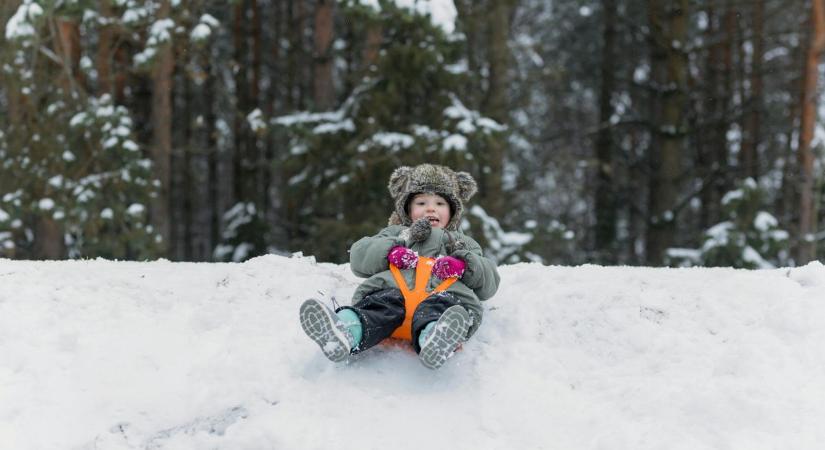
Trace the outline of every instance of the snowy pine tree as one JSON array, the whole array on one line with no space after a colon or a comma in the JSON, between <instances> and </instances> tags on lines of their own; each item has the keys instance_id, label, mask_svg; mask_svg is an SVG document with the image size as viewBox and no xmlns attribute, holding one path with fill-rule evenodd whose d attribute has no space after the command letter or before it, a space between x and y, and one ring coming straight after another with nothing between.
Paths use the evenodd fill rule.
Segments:
<instances>
[{"instance_id":1,"label":"snowy pine tree","mask_svg":"<svg viewBox=\"0 0 825 450\"><path fill-rule=\"evenodd\" d=\"M703 244L699 249L692 251L681 249L669 249L669 263L676 265L729 266L741 268L772 268L787 264L788 260L789 237L788 232L780 228L777 219L769 213L763 210L763 192L751 177L738 184L737 188L727 193L722 200L723 209L727 219L705 230Z\"/></svg>"},{"instance_id":2,"label":"snowy pine tree","mask_svg":"<svg viewBox=\"0 0 825 450\"><path fill-rule=\"evenodd\" d=\"M506 127L465 106L457 94L468 75L463 68L458 45L462 37L434 24L428 11L400 6L393 2L372 2L346 1L341 3L341 12L354 37L345 44L351 47L338 49L343 54L359 54L365 57L352 72L357 75L352 90L338 110L314 113L304 112L274 118L271 122L288 143L289 151L283 161L287 209L291 244L324 260L341 260L350 244L360 236L373 233L384 224L393 206L386 189L387 176L398 166L426 162L449 165L455 169L473 171L473 161L483 155L491 141L505 139Z\"/></svg>"},{"instance_id":3,"label":"snowy pine tree","mask_svg":"<svg viewBox=\"0 0 825 450\"><path fill-rule=\"evenodd\" d=\"M51 258L94 256L114 258L143 259L154 255L156 236L148 222L146 205L156 188L151 175L151 162L142 155L141 147L136 143L134 125L127 108L115 104L110 95L93 96L86 87L95 80L96 74L88 57L81 56L79 43L71 38L78 33L80 18L89 17L84 1L69 5L41 4L26 0L6 26L7 43L2 52L2 65L10 99L10 113L2 118L4 132L0 139L0 256ZM96 27L98 22L91 20L85 26ZM53 32L55 25L61 30L57 34Z\"/></svg>"}]
</instances>

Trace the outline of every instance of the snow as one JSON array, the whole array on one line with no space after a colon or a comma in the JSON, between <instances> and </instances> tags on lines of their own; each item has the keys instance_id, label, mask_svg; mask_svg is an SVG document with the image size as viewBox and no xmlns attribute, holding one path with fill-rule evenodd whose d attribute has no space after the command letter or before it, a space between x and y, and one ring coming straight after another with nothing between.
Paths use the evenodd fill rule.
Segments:
<instances>
[{"instance_id":1,"label":"snow","mask_svg":"<svg viewBox=\"0 0 825 450\"><path fill-rule=\"evenodd\" d=\"M455 23L457 19L457 11L453 0L392 0L398 8L406 9L415 14L429 16L433 25L442 29L447 35L451 35L455 30ZM379 12L381 11L381 6L377 0L353 0L353 4L358 4L372 9Z\"/></svg>"},{"instance_id":2,"label":"snow","mask_svg":"<svg viewBox=\"0 0 825 450\"><path fill-rule=\"evenodd\" d=\"M778 226L778 220L774 216L767 212L763 211L759 211L756 216L754 220L754 226L757 230L765 232L769 230Z\"/></svg>"},{"instance_id":3,"label":"snow","mask_svg":"<svg viewBox=\"0 0 825 450\"><path fill-rule=\"evenodd\" d=\"M105 149L109 149L115 147L118 143L119 141L117 137L113 136L108 138L104 143L103 141L103 146Z\"/></svg>"},{"instance_id":4,"label":"snow","mask_svg":"<svg viewBox=\"0 0 825 450\"><path fill-rule=\"evenodd\" d=\"M791 237L790 236L788 232L784 230L773 230L768 233L768 237L773 240L778 241L782 241L787 240Z\"/></svg>"},{"instance_id":5,"label":"snow","mask_svg":"<svg viewBox=\"0 0 825 450\"><path fill-rule=\"evenodd\" d=\"M453 0L395 0L395 3L400 7L409 9L414 11L421 15L429 15L433 24L434 25L441 28L445 33L449 35L453 33L455 29L455 24L457 17L457 11L455 6Z\"/></svg>"},{"instance_id":6,"label":"snow","mask_svg":"<svg viewBox=\"0 0 825 450\"><path fill-rule=\"evenodd\" d=\"M451 96L452 104L444 110L445 116L454 119L461 119L456 127L463 133L471 133L475 132L477 126L483 128L485 133L505 131L507 126L500 124L494 120L483 116L477 111L468 109L456 96Z\"/></svg>"},{"instance_id":7,"label":"snow","mask_svg":"<svg viewBox=\"0 0 825 450\"><path fill-rule=\"evenodd\" d=\"M38 208L45 211L53 209L55 206L55 201L50 198L43 198L38 201Z\"/></svg>"},{"instance_id":8,"label":"snow","mask_svg":"<svg viewBox=\"0 0 825 450\"><path fill-rule=\"evenodd\" d=\"M394 150L401 149L405 149L411 147L415 141L413 137L407 134L394 132L377 132L369 139L371 141L379 146ZM366 151L370 146L361 144L363 145L359 147L359 151Z\"/></svg>"},{"instance_id":9,"label":"snow","mask_svg":"<svg viewBox=\"0 0 825 450\"><path fill-rule=\"evenodd\" d=\"M5 36L7 40L12 40L31 37L35 36L36 32L32 23L45 13L41 6L35 3L30 0L26 0L17 10L15 14L10 18L6 24L5 31Z\"/></svg>"},{"instance_id":10,"label":"snow","mask_svg":"<svg viewBox=\"0 0 825 450\"><path fill-rule=\"evenodd\" d=\"M670 258L674 258L680 260L684 260L693 264L694 265L699 265L701 260L701 253L699 250L687 248L668 248L666 251L666 255Z\"/></svg>"},{"instance_id":11,"label":"snow","mask_svg":"<svg viewBox=\"0 0 825 450\"><path fill-rule=\"evenodd\" d=\"M220 22L213 16L209 14L203 14L200 18L200 22L205 24L212 28L217 28L220 26Z\"/></svg>"},{"instance_id":12,"label":"snow","mask_svg":"<svg viewBox=\"0 0 825 450\"><path fill-rule=\"evenodd\" d=\"M171 40L171 36L170 32L174 29L175 25L174 20L167 18L166 18L155 21L151 26L149 32L149 37L147 41L147 45L154 46Z\"/></svg>"},{"instance_id":13,"label":"snow","mask_svg":"<svg viewBox=\"0 0 825 450\"><path fill-rule=\"evenodd\" d=\"M196 42L203 41L209 38L211 34L211 28L207 25L203 23L200 23L194 27L190 34L191 40Z\"/></svg>"},{"instance_id":14,"label":"snow","mask_svg":"<svg viewBox=\"0 0 825 450\"><path fill-rule=\"evenodd\" d=\"M267 126L265 120L263 119L263 115L262 111L258 108L256 108L247 115L246 119L248 123L251 130L257 133L266 130Z\"/></svg>"},{"instance_id":15,"label":"snow","mask_svg":"<svg viewBox=\"0 0 825 450\"><path fill-rule=\"evenodd\" d=\"M0 232L0 244L3 248L7 249L11 249L15 247L14 243L12 240L13 236L12 236L11 232Z\"/></svg>"},{"instance_id":16,"label":"snow","mask_svg":"<svg viewBox=\"0 0 825 450\"><path fill-rule=\"evenodd\" d=\"M758 251L757 251L750 246L745 246L742 253L742 259L755 265L755 267L762 269L771 269L775 267L763 258Z\"/></svg>"},{"instance_id":17,"label":"snow","mask_svg":"<svg viewBox=\"0 0 825 450\"><path fill-rule=\"evenodd\" d=\"M139 147L134 141L130 140L126 140L123 144L123 148L129 151L134 152L138 151Z\"/></svg>"},{"instance_id":18,"label":"snow","mask_svg":"<svg viewBox=\"0 0 825 450\"><path fill-rule=\"evenodd\" d=\"M465 151L467 148L468 139L464 136L459 134L454 134L449 136L444 140L443 147L445 151L455 150L458 151Z\"/></svg>"},{"instance_id":19,"label":"snow","mask_svg":"<svg viewBox=\"0 0 825 450\"><path fill-rule=\"evenodd\" d=\"M312 133L315 134L330 134L337 133L342 131L351 132L355 131L355 126L354 122L350 119L346 119L338 122L329 122L323 123L313 128Z\"/></svg>"},{"instance_id":20,"label":"snow","mask_svg":"<svg viewBox=\"0 0 825 450\"><path fill-rule=\"evenodd\" d=\"M346 302L359 281L346 265L316 264L312 258L291 258L269 255L240 264L85 261L61 262L0 261L0 441L6 449L192 449L213 448L356 449L375 448L420 449L423 442L435 442L439 448L600 450L818 449L825 438L825 384L820 381L825 364L825 267L816 262L796 269L753 271L726 269L662 269L594 266L566 267L521 264L503 267L500 293L485 304L487 311L479 332L439 371L426 370L411 351L389 344L369 350L350 363L332 364L300 330L296 311L306 297Z\"/></svg>"},{"instance_id":21,"label":"snow","mask_svg":"<svg viewBox=\"0 0 825 450\"><path fill-rule=\"evenodd\" d=\"M712 248L727 245L729 241L729 233L735 229L735 227L733 223L729 221L725 221L711 227L711 228L706 231L707 238L703 245L703 251L706 251Z\"/></svg>"},{"instance_id":22,"label":"snow","mask_svg":"<svg viewBox=\"0 0 825 450\"><path fill-rule=\"evenodd\" d=\"M303 124L317 122L328 122L339 123L345 121L351 121L351 119L345 118L346 111L343 108L336 111L331 111L316 113L305 112L303 111L283 116L276 117L272 121L272 123L283 126L293 126L299 124Z\"/></svg>"},{"instance_id":23,"label":"snow","mask_svg":"<svg viewBox=\"0 0 825 450\"><path fill-rule=\"evenodd\" d=\"M144 205L137 203L133 203L128 207L126 212L130 215L133 216L138 216L142 215L145 211L146 209Z\"/></svg>"},{"instance_id":24,"label":"snow","mask_svg":"<svg viewBox=\"0 0 825 450\"><path fill-rule=\"evenodd\" d=\"M69 124L71 127L75 127L81 124L85 121L87 116L85 112L80 112L73 116L70 120Z\"/></svg>"}]
</instances>

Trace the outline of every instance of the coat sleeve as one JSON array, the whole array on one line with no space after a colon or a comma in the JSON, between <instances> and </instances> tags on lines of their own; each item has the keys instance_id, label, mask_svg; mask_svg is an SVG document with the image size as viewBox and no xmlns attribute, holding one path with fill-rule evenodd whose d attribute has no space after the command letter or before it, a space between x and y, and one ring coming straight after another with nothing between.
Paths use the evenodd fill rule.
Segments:
<instances>
[{"instance_id":1,"label":"coat sleeve","mask_svg":"<svg viewBox=\"0 0 825 450\"><path fill-rule=\"evenodd\" d=\"M466 265L465 271L461 279L466 286L473 290L480 300L486 300L492 297L497 291L500 281L500 277L497 271L496 263L483 255L482 250L478 243L464 235L461 239L465 242L465 248L454 251L451 256L459 258L465 261Z\"/></svg>"},{"instance_id":2,"label":"coat sleeve","mask_svg":"<svg viewBox=\"0 0 825 450\"><path fill-rule=\"evenodd\" d=\"M389 264L387 260L387 256L391 248L397 245L405 245L404 240L397 235L404 229L400 226L391 226L381 230L377 235L364 237L354 243L350 250L350 266L352 271L355 275L363 278L367 278L384 271L389 270Z\"/></svg>"}]
</instances>

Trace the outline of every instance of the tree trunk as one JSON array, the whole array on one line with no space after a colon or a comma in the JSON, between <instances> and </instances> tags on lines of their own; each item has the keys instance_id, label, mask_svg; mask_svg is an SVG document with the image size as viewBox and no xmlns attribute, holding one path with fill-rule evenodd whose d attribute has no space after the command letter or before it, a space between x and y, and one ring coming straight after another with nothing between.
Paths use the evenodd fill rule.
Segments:
<instances>
[{"instance_id":1,"label":"tree trunk","mask_svg":"<svg viewBox=\"0 0 825 450\"><path fill-rule=\"evenodd\" d=\"M69 95L81 91L82 79L79 69L79 64L81 53L79 26L76 20L65 18L54 19L55 51L61 62L57 83L62 88L65 95ZM65 246L62 225L53 218L50 212L44 212L35 220L35 238L32 256L36 259L59 259L65 257ZM12 121L17 113L16 101L12 100L10 107Z\"/></svg>"},{"instance_id":2,"label":"tree trunk","mask_svg":"<svg viewBox=\"0 0 825 450\"><path fill-rule=\"evenodd\" d=\"M257 0L251 0L252 27L251 40L251 77L249 81L249 111L256 109L260 111L264 110L263 104L264 100L261 94L263 38L262 29L262 10L261 3ZM267 198L269 161L266 157L263 147L262 137L255 132L248 132L247 151L253 166L254 175L252 179L250 197L263 215L266 211L268 203Z\"/></svg>"},{"instance_id":3,"label":"tree trunk","mask_svg":"<svg viewBox=\"0 0 825 450\"><path fill-rule=\"evenodd\" d=\"M482 39L480 28L484 28L480 20L484 16L478 12L484 9L486 5L476 0L456 0L455 5L458 15L459 20L463 25L464 33L466 37L466 48L465 53L467 62L468 72L474 74L480 73L480 68L479 43ZM478 109L481 102L480 95L483 91L481 84L481 77L477 76L469 77L466 87L462 91L462 98L466 99L466 103L475 109Z\"/></svg>"},{"instance_id":4,"label":"tree trunk","mask_svg":"<svg viewBox=\"0 0 825 450\"><path fill-rule=\"evenodd\" d=\"M194 139L192 130L194 121L192 109L192 84L189 76L183 76L184 100L184 112L180 120L185 125L184 138L185 146L182 146L182 187L184 200L182 207L184 218L184 234L183 239L185 243L184 252L184 259L190 261L194 259L195 240L198 234L195 230L197 223L197 219L193 204L197 195L197 188L194 184L195 173L193 165L193 153L197 145Z\"/></svg>"},{"instance_id":5,"label":"tree trunk","mask_svg":"<svg viewBox=\"0 0 825 450\"><path fill-rule=\"evenodd\" d=\"M335 103L335 95L333 81L333 69L332 46L334 34L334 17L333 12L334 0L318 0L316 8L314 34L315 41L313 97L316 110L328 110L333 108Z\"/></svg>"},{"instance_id":6,"label":"tree trunk","mask_svg":"<svg viewBox=\"0 0 825 450\"><path fill-rule=\"evenodd\" d=\"M220 241L222 206L219 187L220 183L219 168L221 157L217 141L217 132L216 127L217 117L215 103L216 83L211 64L212 58L210 54L204 58L203 64L206 77L203 88L205 105L204 120L206 142L204 147L207 151L206 159L207 173L207 201L208 215L206 219L208 226L207 236L208 240L208 250L207 257L211 260L213 251Z\"/></svg>"},{"instance_id":7,"label":"tree trunk","mask_svg":"<svg viewBox=\"0 0 825 450\"><path fill-rule=\"evenodd\" d=\"M303 90L304 55L303 43L304 23L304 4L305 0L289 0L288 5L288 34L289 44L287 70L286 68L287 109L291 110L304 108Z\"/></svg>"},{"instance_id":8,"label":"tree trunk","mask_svg":"<svg viewBox=\"0 0 825 450\"><path fill-rule=\"evenodd\" d=\"M260 91L262 60L262 40L261 17L261 8L257 0L251 0L250 10L252 15L252 31L251 35L252 41L251 66L250 92L249 93L251 101L259 107L261 102Z\"/></svg>"},{"instance_id":9,"label":"tree trunk","mask_svg":"<svg viewBox=\"0 0 825 450\"><path fill-rule=\"evenodd\" d=\"M106 22L100 26L96 59L96 64L98 84L98 95L108 94L114 97L113 68L115 32L114 26L108 22ZM101 18L106 21L114 19L111 5L109 1L101 1L99 4Z\"/></svg>"},{"instance_id":10,"label":"tree trunk","mask_svg":"<svg viewBox=\"0 0 825 450\"><path fill-rule=\"evenodd\" d=\"M383 40L383 30L380 23L375 22L368 25L366 41L363 56L364 72L369 73L371 66L377 63L380 50Z\"/></svg>"},{"instance_id":11,"label":"tree trunk","mask_svg":"<svg viewBox=\"0 0 825 450\"><path fill-rule=\"evenodd\" d=\"M732 86L733 85L732 52L735 18L733 10L729 4L722 13L718 11L712 5L707 8L707 15L709 19L709 25L706 35L706 41L713 43L709 46L707 58L707 76L705 82L704 106L700 120L702 127L697 138L701 143L699 147L698 173L705 185L700 193L702 208L700 214L699 226L703 230L719 222L722 216L721 200L730 187L728 178L729 168L727 133L730 127L731 115L730 111Z\"/></svg>"},{"instance_id":12,"label":"tree trunk","mask_svg":"<svg viewBox=\"0 0 825 450\"><path fill-rule=\"evenodd\" d=\"M487 23L489 38L488 67L489 67L488 89L483 108L484 114L502 124L508 124L509 115L508 90L509 85L508 72L512 65L512 55L508 44L511 26L511 17L518 1L511 0L501 0L493 2L492 7L488 10ZM485 165L482 169L486 175L481 181L480 191L485 206L493 217L502 217L504 213L504 198L502 181L505 158L506 142L497 139L491 140L485 160Z\"/></svg>"},{"instance_id":13,"label":"tree trunk","mask_svg":"<svg viewBox=\"0 0 825 450\"><path fill-rule=\"evenodd\" d=\"M34 259L61 259L65 257L65 247L63 237L63 231L61 225L50 216L42 216L37 218L35 229L35 237L33 251Z\"/></svg>"},{"instance_id":14,"label":"tree trunk","mask_svg":"<svg viewBox=\"0 0 825 450\"><path fill-rule=\"evenodd\" d=\"M687 74L687 57L685 49L687 33L687 0L675 0L667 2L665 7L655 0L648 0L651 47L651 68L654 93L651 115L652 131L651 148L649 153L650 171L649 223L647 235L646 250L647 263L660 266L664 261L665 251L673 245L675 236L676 203L679 190L681 171L680 159L684 150L686 127L685 122Z\"/></svg>"},{"instance_id":15,"label":"tree trunk","mask_svg":"<svg viewBox=\"0 0 825 450\"><path fill-rule=\"evenodd\" d=\"M595 211L596 215L595 244L595 249L599 254L599 262L610 263L615 263L615 248L617 209L616 194L618 189L615 185L613 161L613 143L611 119L614 113L612 102L613 93L615 89L615 48L617 9L615 0L602 0L603 12L603 33L601 71L601 82L599 104L599 127L596 145L597 174L595 192Z\"/></svg>"},{"instance_id":16,"label":"tree trunk","mask_svg":"<svg viewBox=\"0 0 825 450\"><path fill-rule=\"evenodd\" d=\"M174 61L171 41L161 45L158 49L152 72L152 97L151 104L152 142L151 153L154 164L155 173L160 183L160 187L152 205L152 222L157 232L162 237L165 250L171 249L170 198L172 144L172 74L174 70ZM168 18L170 14L170 7L169 0L163 0L158 11L158 19Z\"/></svg>"},{"instance_id":17,"label":"tree trunk","mask_svg":"<svg viewBox=\"0 0 825 450\"><path fill-rule=\"evenodd\" d=\"M744 138L741 150L741 162L744 176L757 179L759 175L759 167L758 162L759 158L758 149L760 142L761 117L763 98L763 80L764 30L764 2L757 1L752 4L752 33L753 51L750 72L750 96L747 107L744 131Z\"/></svg>"},{"instance_id":18,"label":"tree trunk","mask_svg":"<svg viewBox=\"0 0 825 450\"><path fill-rule=\"evenodd\" d=\"M798 126L802 113L802 101L793 101L789 106L787 123L791 126L784 132L786 145L782 149L781 159L782 163L782 183L779 196L774 204L775 210L780 223L792 225L796 232L798 217L797 177L796 176L798 163L796 155L799 136L797 136ZM801 95L805 83L804 68L806 63L806 55L807 45L796 45L791 50L790 62L792 67L798 67L797 75L789 78L785 87L786 92ZM810 18L799 19L798 27L804 29ZM804 41L805 37L800 40Z\"/></svg>"},{"instance_id":19,"label":"tree trunk","mask_svg":"<svg viewBox=\"0 0 825 450\"><path fill-rule=\"evenodd\" d=\"M248 56L249 50L247 40L247 1L239 1L234 8L233 29L234 63L234 75L236 103L233 128L234 136L233 168L234 174L234 196L235 202L244 202L253 201L254 197L256 174L255 162L246 117L252 111L250 94L252 90L250 86Z\"/></svg>"},{"instance_id":20,"label":"tree trunk","mask_svg":"<svg viewBox=\"0 0 825 450\"><path fill-rule=\"evenodd\" d=\"M63 65L60 80L60 84L66 93L75 92L84 85L82 75L79 69L79 65L81 54L79 25L76 20L67 18L58 18L54 20L57 33L57 38L55 43L57 55L61 58Z\"/></svg>"},{"instance_id":21,"label":"tree trunk","mask_svg":"<svg viewBox=\"0 0 825 450\"><path fill-rule=\"evenodd\" d=\"M798 236L800 240L797 244L796 253L796 264L804 264L816 258L816 243L814 239L814 235L817 229L817 210L815 202L815 191L814 154L811 146L816 118L818 74L818 67L820 55L825 49L825 7L822 0L813 0L811 12L811 36L806 58L803 89L801 94L801 111L797 158L799 166L798 178L798 203L799 213Z\"/></svg>"}]
</instances>

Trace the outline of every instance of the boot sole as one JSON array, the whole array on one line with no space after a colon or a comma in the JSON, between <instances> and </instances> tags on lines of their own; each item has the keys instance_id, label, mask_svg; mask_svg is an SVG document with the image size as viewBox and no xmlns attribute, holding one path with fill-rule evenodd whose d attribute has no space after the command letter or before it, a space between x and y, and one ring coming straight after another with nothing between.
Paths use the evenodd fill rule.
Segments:
<instances>
[{"instance_id":1,"label":"boot sole","mask_svg":"<svg viewBox=\"0 0 825 450\"><path fill-rule=\"evenodd\" d=\"M469 326L470 318L468 312L462 307L457 305L449 308L444 312L436 323L432 332L426 339L419 354L419 357L423 365L431 369L439 369L455 351L459 344L464 340Z\"/></svg>"},{"instance_id":2,"label":"boot sole","mask_svg":"<svg viewBox=\"0 0 825 450\"><path fill-rule=\"evenodd\" d=\"M319 346L326 357L333 362L339 362L345 360L350 354L349 342L344 332L335 326L337 318L331 310L317 300L313 299L309 299L302 304L300 308L300 319L301 325L305 333Z\"/></svg>"}]
</instances>

